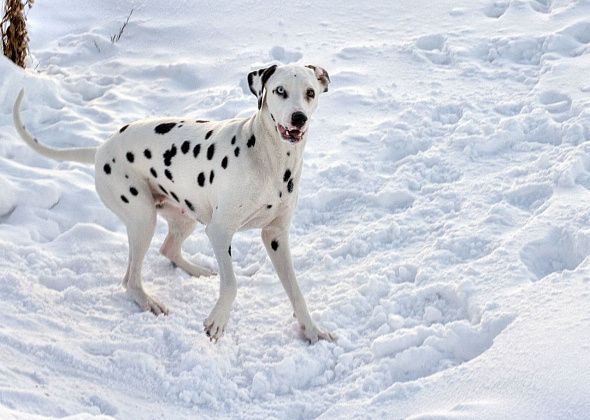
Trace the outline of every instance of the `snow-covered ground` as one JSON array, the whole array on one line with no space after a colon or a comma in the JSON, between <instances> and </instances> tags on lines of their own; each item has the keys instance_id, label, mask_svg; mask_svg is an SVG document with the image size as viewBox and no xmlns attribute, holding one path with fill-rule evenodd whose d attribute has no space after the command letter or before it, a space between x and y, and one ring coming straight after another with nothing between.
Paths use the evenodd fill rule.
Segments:
<instances>
[{"instance_id":1,"label":"snow-covered ground","mask_svg":"<svg viewBox=\"0 0 590 420\"><path fill-rule=\"evenodd\" d=\"M29 15L32 59L27 72L0 58L0 417L25 419L74 415L78 418L269 418L587 418L590 414L590 4L588 0L491 0L375 2L223 2L75 1L36 2ZM46 144L67 147L99 144L124 123L150 116L178 115L214 119L248 115L256 110L256 100L247 90L246 73L269 63L319 64L331 73L331 92L321 97L306 152L299 204L292 228L292 246L297 274L315 320L340 336L337 343L306 344L296 326L290 306L256 232L238 233L232 247L239 289L225 337L216 344L210 343L201 327L217 296L218 278L191 278L157 253L167 229L160 223L144 267L145 286L172 309L166 318L140 312L119 286L126 267L127 243L123 225L102 205L94 191L92 167L50 161L35 154L18 139L11 122L11 108L19 88L27 87L23 116L30 130ZM212 250L201 228L186 242L185 251L194 260L214 265ZM110 43L132 8L133 13L120 41Z\"/></svg>"}]
</instances>

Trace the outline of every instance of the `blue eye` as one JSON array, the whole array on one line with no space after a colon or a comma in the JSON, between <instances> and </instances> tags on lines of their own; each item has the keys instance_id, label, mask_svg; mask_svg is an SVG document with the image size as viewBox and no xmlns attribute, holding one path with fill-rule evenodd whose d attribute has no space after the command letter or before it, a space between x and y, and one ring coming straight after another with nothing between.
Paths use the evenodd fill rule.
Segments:
<instances>
[{"instance_id":1,"label":"blue eye","mask_svg":"<svg viewBox=\"0 0 590 420\"><path fill-rule=\"evenodd\" d=\"M277 86L274 90L273 92L278 95L282 97L283 99L287 99L288 97L288 95L286 91L283 86Z\"/></svg>"}]
</instances>

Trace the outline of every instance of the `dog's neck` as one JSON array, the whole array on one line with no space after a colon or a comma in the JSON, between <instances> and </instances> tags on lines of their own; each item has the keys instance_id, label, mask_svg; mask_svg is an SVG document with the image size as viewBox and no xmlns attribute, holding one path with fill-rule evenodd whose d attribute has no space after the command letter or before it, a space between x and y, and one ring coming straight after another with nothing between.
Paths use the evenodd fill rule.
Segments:
<instances>
[{"instance_id":1,"label":"dog's neck","mask_svg":"<svg viewBox=\"0 0 590 420\"><path fill-rule=\"evenodd\" d=\"M250 122L253 132L257 133L256 146L260 151L260 155L264 165L268 167L273 172L282 174L288 168L297 180L300 176L303 157L303 152L305 147L307 134L298 144L290 144L282 139L269 115L268 111L264 105L260 110L253 115ZM262 139L257 137L262 135Z\"/></svg>"}]
</instances>

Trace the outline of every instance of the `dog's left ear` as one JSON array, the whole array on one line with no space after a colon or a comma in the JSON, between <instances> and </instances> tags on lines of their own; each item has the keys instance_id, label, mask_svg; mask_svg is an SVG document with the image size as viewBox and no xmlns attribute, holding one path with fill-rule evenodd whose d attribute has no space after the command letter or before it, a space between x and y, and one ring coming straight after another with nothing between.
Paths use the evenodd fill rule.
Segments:
<instances>
[{"instance_id":1,"label":"dog's left ear","mask_svg":"<svg viewBox=\"0 0 590 420\"><path fill-rule=\"evenodd\" d=\"M250 90L258 99L258 109L261 109L263 101L263 96L265 88L265 84L275 71L278 65L272 65L272 66L254 71L248 74L248 82Z\"/></svg>"},{"instance_id":2,"label":"dog's left ear","mask_svg":"<svg viewBox=\"0 0 590 420\"><path fill-rule=\"evenodd\" d=\"M327 71L323 68L312 65L306 65L305 67L312 69L314 72L316 77L324 89L323 92L327 92L328 90L328 86L330 82L330 79Z\"/></svg>"}]
</instances>

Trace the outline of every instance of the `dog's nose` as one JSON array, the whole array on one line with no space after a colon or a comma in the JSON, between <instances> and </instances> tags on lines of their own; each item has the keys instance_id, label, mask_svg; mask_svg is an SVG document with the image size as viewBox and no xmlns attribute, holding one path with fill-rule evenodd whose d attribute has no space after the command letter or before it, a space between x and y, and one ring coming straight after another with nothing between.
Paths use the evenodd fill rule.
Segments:
<instances>
[{"instance_id":1,"label":"dog's nose","mask_svg":"<svg viewBox=\"0 0 590 420\"><path fill-rule=\"evenodd\" d=\"M302 112L299 111L292 114L291 123L294 127L300 128L306 123L307 119L306 115Z\"/></svg>"}]
</instances>

